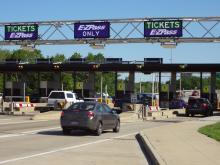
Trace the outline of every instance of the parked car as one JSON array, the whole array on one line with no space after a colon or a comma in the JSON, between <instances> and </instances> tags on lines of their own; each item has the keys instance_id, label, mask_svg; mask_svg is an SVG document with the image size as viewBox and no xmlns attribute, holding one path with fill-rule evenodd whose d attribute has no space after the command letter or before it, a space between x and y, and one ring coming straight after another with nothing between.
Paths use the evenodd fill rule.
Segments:
<instances>
[{"instance_id":1,"label":"parked car","mask_svg":"<svg viewBox=\"0 0 220 165\"><path fill-rule=\"evenodd\" d=\"M202 98L190 97L188 101L188 104L186 110L186 116L189 116L191 114L193 117L196 114L201 114L207 116L213 115L213 107L212 105L207 98Z\"/></svg>"},{"instance_id":2,"label":"parked car","mask_svg":"<svg viewBox=\"0 0 220 165\"><path fill-rule=\"evenodd\" d=\"M112 110L108 105L104 103L92 102L78 102L80 103L75 103L72 105L67 109L62 111L60 121L63 132L63 134L70 134L71 130L79 129L86 130L92 130L97 136L101 135L103 130L109 129L113 129L113 132L119 132L120 128L120 118L116 111Z\"/></svg>"},{"instance_id":3,"label":"parked car","mask_svg":"<svg viewBox=\"0 0 220 165\"><path fill-rule=\"evenodd\" d=\"M187 105L185 101L181 99L173 99L169 104L169 109L179 109L186 108Z\"/></svg>"},{"instance_id":4,"label":"parked car","mask_svg":"<svg viewBox=\"0 0 220 165\"><path fill-rule=\"evenodd\" d=\"M70 91L51 91L48 97L48 102L47 106L50 107L58 108L62 109L67 108L74 103L79 102L83 102L83 100L81 100L77 99L77 95L74 93Z\"/></svg>"}]
</instances>

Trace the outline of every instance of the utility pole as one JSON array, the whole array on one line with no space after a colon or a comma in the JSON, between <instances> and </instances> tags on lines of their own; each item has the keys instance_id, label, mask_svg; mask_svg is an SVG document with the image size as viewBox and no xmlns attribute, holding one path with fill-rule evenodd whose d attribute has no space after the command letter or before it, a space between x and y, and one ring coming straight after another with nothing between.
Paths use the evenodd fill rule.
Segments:
<instances>
[{"instance_id":1,"label":"utility pole","mask_svg":"<svg viewBox=\"0 0 220 165\"><path fill-rule=\"evenodd\" d=\"M138 92L142 93L142 89L141 78L140 79L140 91Z\"/></svg>"}]
</instances>

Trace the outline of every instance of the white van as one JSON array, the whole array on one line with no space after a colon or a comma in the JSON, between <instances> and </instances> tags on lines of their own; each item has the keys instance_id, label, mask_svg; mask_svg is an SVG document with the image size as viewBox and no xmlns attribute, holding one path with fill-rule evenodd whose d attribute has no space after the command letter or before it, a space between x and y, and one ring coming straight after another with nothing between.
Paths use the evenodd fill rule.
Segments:
<instances>
[{"instance_id":1,"label":"white van","mask_svg":"<svg viewBox=\"0 0 220 165\"><path fill-rule=\"evenodd\" d=\"M72 104L76 102L83 102L83 100L78 100L76 94L70 91L51 91L48 97L48 102L47 106L50 107L54 107L54 109L63 109L67 108Z\"/></svg>"}]
</instances>

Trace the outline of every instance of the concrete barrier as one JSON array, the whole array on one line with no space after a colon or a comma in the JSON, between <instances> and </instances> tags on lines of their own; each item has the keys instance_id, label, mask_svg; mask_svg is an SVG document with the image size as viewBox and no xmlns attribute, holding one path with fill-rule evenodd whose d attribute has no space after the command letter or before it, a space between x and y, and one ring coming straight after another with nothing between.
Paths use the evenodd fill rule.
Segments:
<instances>
[{"instance_id":1,"label":"concrete barrier","mask_svg":"<svg viewBox=\"0 0 220 165\"><path fill-rule=\"evenodd\" d=\"M138 104L128 103L124 103L122 106L122 111L133 111L138 112L142 106L142 104Z\"/></svg>"},{"instance_id":2,"label":"concrete barrier","mask_svg":"<svg viewBox=\"0 0 220 165\"><path fill-rule=\"evenodd\" d=\"M171 110L167 109L169 110L157 111L152 111L147 113L146 121L147 120L157 120L169 118L175 118L176 116L177 115L173 113L177 110Z\"/></svg>"},{"instance_id":3,"label":"concrete barrier","mask_svg":"<svg viewBox=\"0 0 220 165\"><path fill-rule=\"evenodd\" d=\"M3 105L3 113L7 114L22 115L28 114L32 113L30 114L34 113L35 109L35 104L23 102L4 102Z\"/></svg>"},{"instance_id":4,"label":"concrete barrier","mask_svg":"<svg viewBox=\"0 0 220 165\"><path fill-rule=\"evenodd\" d=\"M50 111L42 113L40 113L35 115L30 119L33 120L59 120L60 119L61 111Z\"/></svg>"}]
</instances>

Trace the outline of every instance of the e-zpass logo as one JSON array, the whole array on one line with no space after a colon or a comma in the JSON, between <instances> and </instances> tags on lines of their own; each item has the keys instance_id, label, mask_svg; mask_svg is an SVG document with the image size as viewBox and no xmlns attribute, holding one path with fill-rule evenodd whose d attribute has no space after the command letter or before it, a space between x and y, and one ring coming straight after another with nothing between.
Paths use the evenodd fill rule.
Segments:
<instances>
[{"instance_id":1,"label":"e-zpass logo","mask_svg":"<svg viewBox=\"0 0 220 165\"><path fill-rule=\"evenodd\" d=\"M91 25L80 25L78 28L79 31L83 31L96 30L104 30L106 27L106 25L95 25L89 24Z\"/></svg>"}]
</instances>

